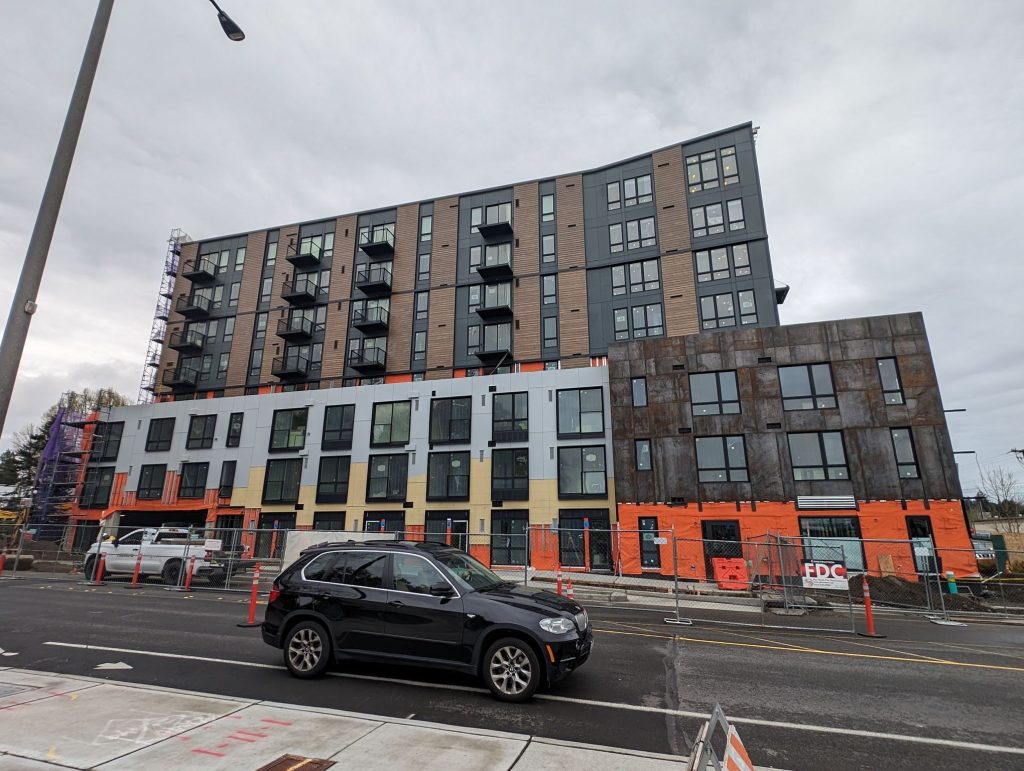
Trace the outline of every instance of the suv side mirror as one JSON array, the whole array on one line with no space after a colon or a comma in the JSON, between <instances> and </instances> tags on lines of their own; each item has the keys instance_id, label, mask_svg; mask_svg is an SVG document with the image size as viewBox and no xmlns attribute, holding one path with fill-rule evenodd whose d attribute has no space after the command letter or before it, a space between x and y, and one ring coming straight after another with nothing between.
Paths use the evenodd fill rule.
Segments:
<instances>
[{"instance_id":1,"label":"suv side mirror","mask_svg":"<svg viewBox=\"0 0 1024 771\"><path fill-rule=\"evenodd\" d=\"M430 587L429 593L433 596L444 597L451 597L454 595L454 591L450 585L446 582L443 581L432 584Z\"/></svg>"}]
</instances>

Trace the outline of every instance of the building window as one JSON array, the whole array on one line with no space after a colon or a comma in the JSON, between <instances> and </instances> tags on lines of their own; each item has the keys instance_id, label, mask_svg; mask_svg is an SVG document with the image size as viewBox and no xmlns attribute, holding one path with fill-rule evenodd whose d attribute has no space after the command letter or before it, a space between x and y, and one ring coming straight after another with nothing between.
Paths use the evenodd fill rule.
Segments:
<instances>
[{"instance_id":1,"label":"building window","mask_svg":"<svg viewBox=\"0 0 1024 771\"><path fill-rule=\"evenodd\" d=\"M90 456L90 460L95 462L116 461L121 443L124 426L123 422L97 423L93 438Z\"/></svg>"},{"instance_id":2,"label":"building window","mask_svg":"<svg viewBox=\"0 0 1024 771\"><path fill-rule=\"evenodd\" d=\"M408 455L404 453L389 455L373 455L369 456L366 501L404 501L406 494L406 490L408 467Z\"/></svg>"},{"instance_id":3,"label":"building window","mask_svg":"<svg viewBox=\"0 0 1024 771\"><path fill-rule=\"evenodd\" d=\"M554 194L545 194L541 196L541 222L549 222L554 221L555 215L555 198Z\"/></svg>"},{"instance_id":4,"label":"building window","mask_svg":"<svg viewBox=\"0 0 1024 771\"><path fill-rule=\"evenodd\" d=\"M620 184L617 180L616 182L607 183L607 198L608 210L618 210L621 206L621 195Z\"/></svg>"},{"instance_id":5,"label":"building window","mask_svg":"<svg viewBox=\"0 0 1024 771\"><path fill-rule=\"evenodd\" d=\"M315 512L313 519L313 530L332 531L345 530L345 511L328 511L326 512ZM309 572L305 573L309 578Z\"/></svg>"},{"instance_id":6,"label":"building window","mask_svg":"<svg viewBox=\"0 0 1024 771\"><path fill-rule=\"evenodd\" d=\"M482 247L478 245L470 247L469 256L469 266L471 272L477 269L482 264Z\"/></svg>"},{"instance_id":7,"label":"building window","mask_svg":"<svg viewBox=\"0 0 1024 771\"><path fill-rule=\"evenodd\" d=\"M635 441L635 464L636 470L641 471L651 470L652 466L651 453L651 443L649 439L639 439Z\"/></svg>"},{"instance_id":8,"label":"building window","mask_svg":"<svg viewBox=\"0 0 1024 771\"><path fill-rule=\"evenodd\" d=\"M558 349L558 317L550 316L544 318L542 323L543 327L543 346L545 349L550 348Z\"/></svg>"},{"instance_id":9,"label":"building window","mask_svg":"<svg viewBox=\"0 0 1024 771\"><path fill-rule=\"evenodd\" d=\"M209 462L185 463L181 464L178 494L178 498L204 498L209 466Z\"/></svg>"},{"instance_id":10,"label":"building window","mask_svg":"<svg viewBox=\"0 0 1024 771\"><path fill-rule=\"evenodd\" d=\"M543 364L543 371L556 371L561 369L560 365L560 361L545 361Z\"/></svg>"},{"instance_id":11,"label":"building window","mask_svg":"<svg viewBox=\"0 0 1024 771\"><path fill-rule=\"evenodd\" d=\"M233 333L236 320L234 316L229 318L225 319L222 341L226 343L233 341Z\"/></svg>"},{"instance_id":12,"label":"building window","mask_svg":"<svg viewBox=\"0 0 1024 771\"><path fill-rule=\"evenodd\" d=\"M632 334L634 338L640 338L656 336L664 334L662 307L661 303L652 303L652 304L633 306L631 310L632 320Z\"/></svg>"},{"instance_id":13,"label":"building window","mask_svg":"<svg viewBox=\"0 0 1024 771\"><path fill-rule=\"evenodd\" d=\"M617 308L613 310L613 317L614 339L617 341L629 339L629 320L627 308Z\"/></svg>"},{"instance_id":14,"label":"building window","mask_svg":"<svg viewBox=\"0 0 1024 771\"><path fill-rule=\"evenodd\" d=\"M695 439L698 474L698 481L703 482L742 482L749 481L743 436L716 436L714 437L699 437Z\"/></svg>"},{"instance_id":15,"label":"building window","mask_svg":"<svg viewBox=\"0 0 1024 771\"><path fill-rule=\"evenodd\" d=\"M317 484L316 503L343 503L347 501L350 465L350 456L325 456L320 459Z\"/></svg>"},{"instance_id":16,"label":"building window","mask_svg":"<svg viewBox=\"0 0 1024 771\"><path fill-rule=\"evenodd\" d=\"M269 447L269 452L278 452L304 449L308 416L308 407L294 409L280 410L274 411L271 436Z\"/></svg>"},{"instance_id":17,"label":"building window","mask_svg":"<svg viewBox=\"0 0 1024 771\"><path fill-rule=\"evenodd\" d=\"M556 259L555 235L542 235L542 262L547 263L553 263Z\"/></svg>"},{"instance_id":18,"label":"building window","mask_svg":"<svg viewBox=\"0 0 1024 771\"><path fill-rule=\"evenodd\" d=\"M175 418L169 417L167 418L158 418L150 420L145 448L147 452L170 451L175 423Z\"/></svg>"},{"instance_id":19,"label":"building window","mask_svg":"<svg viewBox=\"0 0 1024 771\"><path fill-rule=\"evenodd\" d=\"M263 349L259 348L252 351L250 356L249 377L259 377L262 369Z\"/></svg>"},{"instance_id":20,"label":"building window","mask_svg":"<svg viewBox=\"0 0 1024 771\"><path fill-rule=\"evenodd\" d=\"M637 522L640 533L640 555L642 568L657 569L661 567L660 545L654 540L659 537L658 522L657 517L640 517Z\"/></svg>"},{"instance_id":21,"label":"building window","mask_svg":"<svg viewBox=\"0 0 1024 771\"><path fill-rule=\"evenodd\" d=\"M691 226L695 238L724 233L725 232L722 203L716 203L691 208Z\"/></svg>"},{"instance_id":22,"label":"building window","mask_svg":"<svg viewBox=\"0 0 1024 771\"><path fill-rule=\"evenodd\" d=\"M738 394L736 371L721 371L721 372L689 374L692 415L702 415L739 414L741 410Z\"/></svg>"},{"instance_id":23,"label":"building window","mask_svg":"<svg viewBox=\"0 0 1024 771\"><path fill-rule=\"evenodd\" d=\"M218 497L223 498L230 498L233 491L235 477L236 473L237 461L233 460L222 461L220 479L218 489Z\"/></svg>"},{"instance_id":24,"label":"building window","mask_svg":"<svg viewBox=\"0 0 1024 771\"><path fill-rule=\"evenodd\" d=\"M494 509L491 513L491 565L513 566L515 565L527 565L529 512L525 510Z\"/></svg>"},{"instance_id":25,"label":"building window","mask_svg":"<svg viewBox=\"0 0 1024 771\"><path fill-rule=\"evenodd\" d=\"M529 452L528 448L507 449L493 450L491 455L492 469L492 500L529 500Z\"/></svg>"},{"instance_id":26,"label":"building window","mask_svg":"<svg viewBox=\"0 0 1024 771\"><path fill-rule=\"evenodd\" d=\"M737 298L739 306L741 325L753 324L757 323L757 316L755 298L753 290L742 290L737 292Z\"/></svg>"},{"instance_id":27,"label":"building window","mask_svg":"<svg viewBox=\"0 0 1024 771\"><path fill-rule=\"evenodd\" d=\"M700 305L703 329L713 329L734 326L736 322L733 296L731 293L701 296Z\"/></svg>"},{"instance_id":28,"label":"building window","mask_svg":"<svg viewBox=\"0 0 1024 771\"><path fill-rule=\"evenodd\" d=\"M904 479L919 478L919 471L916 456L916 451L912 435L912 430L908 427L903 428L891 428L890 432L895 454L899 476Z\"/></svg>"},{"instance_id":29,"label":"building window","mask_svg":"<svg viewBox=\"0 0 1024 771\"><path fill-rule=\"evenodd\" d=\"M492 402L492 439L497 442L520 441L525 441L529 439L528 404L528 392L494 394Z\"/></svg>"},{"instance_id":30,"label":"building window","mask_svg":"<svg viewBox=\"0 0 1024 771\"><path fill-rule=\"evenodd\" d=\"M166 464L141 465L136 497L140 500L159 500L163 494L167 468Z\"/></svg>"},{"instance_id":31,"label":"building window","mask_svg":"<svg viewBox=\"0 0 1024 771\"><path fill-rule=\"evenodd\" d=\"M268 313L266 312L256 313L253 337L254 340L264 339L266 337L266 333L268 320Z\"/></svg>"},{"instance_id":32,"label":"building window","mask_svg":"<svg viewBox=\"0 0 1024 771\"><path fill-rule=\"evenodd\" d=\"M464 443L470 441L471 431L471 396L451 398L441 398L433 399L431 403L430 428L430 443Z\"/></svg>"},{"instance_id":33,"label":"building window","mask_svg":"<svg viewBox=\"0 0 1024 771\"><path fill-rule=\"evenodd\" d=\"M809 432L787 434L795 481L834 480L844 480L849 478L841 432Z\"/></svg>"},{"instance_id":34,"label":"building window","mask_svg":"<svg viewBox=\"0 0 1024 771\"><path fill-rule=\"evenodd\" d=\"M259 301L261 303L269 303L271 300L273 285L273 276L267 276L262 279Z\"/></svg>"},{"instance_id":35,"label":"building window","mask_svg":"<svg viewBox=\"0 0 1024 771\"><path fill-rule=\"evenodd\" d=\"M228 447L239 447L241 436L244 418L244 413L239 412L229 414L229 423L225 446Z\"/></svg>"},{"instance_id":36,"label":"building window","mask_svg":"<svg viewBox=\"0 0 1024 771\"><path fill-rule=\"evenodd\" d=\"M420 241L427 241L432 239L432 215L425 215L420 218Z\"/></svg>"},{"instance_id":37,"label":"building window","mask_svg":"<svg viewBox=\"0 0 1024 771\"><path fill-rule=\"evenodd\" d=\"M224 352L219 355L217 374L217 379L224 379L227 374L230 354L228 352Z\"/></svg>"},{"instance_id":38,"label":"building window","mask_svg":"<svg viewBox=\"0 0 1024 771\"><path fill-rule=\"evenodd\" d=\"M605 446L592 446L590 447L559 447L558 452L558 484L559 498L600 497L607 497L607 482L605 464Z\"/></svg>"},{"instance_id":39,"label":"building window","mask_svg":"<svg viewBox=\"0 0 1024 771\"><path fill-rule=\"evenodd\" d=\"M496 244L487 244L484 251L484 261L483 263L485 267L497 267L511 265L512 255L511 243L507 242Z\"/></svg>"},{"instance_id":40,"label":"building window","mask_svg":"<svg viewBox=\"0 0 1024 771\"><path fill-rule=\"evenodd\" d=\"M493 324L485 325L483 329L483 346L482 350L487 353L500 353L512 350L512 342L511 337L512 331L512 327L510 323Z\"/></svg>"},{"instance_id":41,"label":"building window","mask_svg":"<svg viewBox=\"0 0 1024 771\"><path fill-rule=\"evenodd\" d=\"M293 503L298 501L303 460L299 458L267 460L266 473L262 501L264 503Z\"/></svg>"},{"instance_id":42,"label":"building window","mask_svg":"<svg viewBox=\"0 0 1024 771\"><path fill-rule=\"evenodd\" d=\"M879 358L877 361L885 405L900 405L905 401L898 364L896 358Z\"/></svg>"},{"instance_id":43,"label":"building window","mask_svg":"<svg viewBox=\"0 0 1024 771\"><path fill-rule=\"evenodd\" d=\"M427 331L415 331L413 339L413 345L412 358L413 362L420 362L425 361L426 356L427 338Z\"/></svg>"},{"instance_id":44,"label":"building window","mask_svg":"<svg viewBox=\"0 0 1024 771\"><path fill-rule=\"evenodd\" d=\"M727 202L727 207L730 230L737 230L745 228L745 222L742 199L735 199Z\"/></svg>"},{"instance_id":45,"label":"building window","mask_svg":"<svg viewBox=\"0 0 1024 771\"><path fill-rule=\"evenodd\" d=\"M370 446L404 445L408 443L410 435L411 407L411 401L377 403L374 405Z\"/></svg>"},{"instance_id":46,"label":"building window","mask_svg":"<svg viewBox=\"0 0 1024 771\"><path fill-rule=\"evenodd\" d=\"M276 232L269 236L266 248L264 265L268 267L273 267L276 263L276 257L278 245L278 233Z\"/></svg>"},{"instance_id":47,"label":"building window","mask_svg":"<svg viewBox=\"0 0 1024 771\"><path fill-rule=\"evenodd\" d=\"M626 274L626 265L617 265L610 268L611 275L612 295L617 296L625 295L627 293Z\"/></svg>"},{"instance_id":48,"label":"building window","mask_svg":"<svg viewBox=\"0 0 1024 771\"><path fill-rule=\"evenodd\" d=\"M557 275L547 275L542 277L542 305L556 304L557 300Z\"/></svg>"},{"instance_id":49,"label":"building window","mask_svg":"<svg viewBox=\"0 0 1024 771\"><path fill-rule=\"evenodd\" d=\"M694 252L697 271L697 282L704 282L729 278L733 276L740 277L750 275L751 271L749 259L748 244L740 244L732 246ZM732 268L730 271L730 252L732 257Z\"/></svg>"},{"instance_id":50,"label":"building window","mask_svg":"<svg viewBox=\"0 0 1024 771\"><path fill-rule=\"evenodd\" d=\"M472 325L467 328L467 355L475 355L480 349L480 325Z\"/></svg>"},{"instance_id":51,"label":"building window","mask_svg":"<svg viewBox=\"0 0 1024 771\"><path fill-rule=\"evenodd\" d=\"M87 467L79 502L80 508L106 508L109 503L110 495L113 483L115 467Z\"/></svg>"},{"instance_id":52,"label":"building window","mask_svg":"<svg viewBox=\"0 0 1024 771\"><path fill-rule=\"evenodd\" d=\"M615 253L622 252L624 247L623 242L623 229L621 223L609 224L609 236L610 252Z\"/></svg>"},{"instance_id":53,"label":"building window","mask_svg":"<svg viewBox=\"0 0 1024 771\"><path fill-rule=\"evenodd\" d=\"M778 368L784 410L804 410L830 408L835 408L837 404L829 363L822 364L787 366Z\"/></svg>"},{"instance_id":54,"label":"building window","mask_svg":"<svg viewBox=\"0 0 1024 771\"><path fill-rule=\"evenodd\" d=\"M632 406L637 407L646 407L648 403L647 398L646 377L634 377L631 380Z\"/></svg>"},{"instance_id":55,"label":"building window","mask_svg":"<svg viewBox=\"0 0 1024 771\"><path fill-rule=\"evenodd\" d=\"M441 452L429 454L428 463L427 500L469 500L469 452Z\"/></svg>"},{"instance_id":56,"label":"building window","mask_svg":"<svg viewBox=\"0 0 1024 771\"><path fill-rule=\"evenodd\" d=\"M234 270L237 272L242 271L244 267L246 252L246 247L240 247L236 250Z\"/></svg>"},{"instance_id":57,"label":"building window","mask_svg":"<svg viewBox=\"0 0 1024 771\"><path fill-rule=\"evenodd\" d=\"M470 233L478 233L478 226L483 223L483 207L473 207L470 211Z\"/></svg>"},{"instance_id":58,"label":"building window","mask_svg":"<svg viewBox=\"0 0 1024 771\"><path fill-rule=\"evenodd\" d=\"M653 217L636 220L626 222L627 242L627 249L634 249L656 245L655 228L655 222Z\"/></svg>"},{"instance_id":59,"label":"building window","mask_svg":"<svg viewBox=\"0 0 1024 771\"><path fill-rule=\"evenodd\" d=\"M428 319L429 307L429 292L418 292L415 296L415 320L420 321L424 321Z\"/></svg>"},{"instance_id":60,"label":"building window","mask_svg":"<svg viewBox=\"0 0 1024 771\"><path fill-rule=\"evenodd\" d=\"M230 285L228 307L237 307L240 290L240 282L234 282Z\"/></svg>"},{"instance_id":61,"label":"building window","mask_svg":"<svg viewBox=\"0 0 1024 771\"><path fill-rule=\"evenodd\" d=\"M558 390L557 395L557 433L560 438L604 435L603 388L593 388Z\"/></svg>"},{"instance_id":62,"label":"building window","mask_svg":"<svg viewBox=\"0 0 1024 771\"><path fill-rule=\"evenodd\" d=\"M649 174L625 179L623 183L624 193L624 202L627 207L635 205L639 203L644 203L653 201L651 176Z\"/></svg>"},{"instance_id":63,"label":"building window","mask_svg":"<svg viewBox=\"0 0 1024 771\"><path fill-rule=\"evenodd\" d=\"M512 202L487 205L485 213L485 220L487 225L511 222L512 218Z\"/></svg>"},{"instance_id":64,"label":"building window","mask_svg":"<svg viewBox=\"0 0 1024 771\"><path fill-rule=\"evenodd\" d=\"M431 253L423 253L418 256L417 269L417 281L427 282L430 278Z\"/></svg>"},{"instance_id":65,"label":"building window","mask_svg":"<svg viewBox=\"0 0 1024 771\"><path fill-rule=\"evenodd\" d=\"M321 444L321 450L350 450L352 446L355 409L354 403L344 405L332 405L325 408L323 433Z\"/></svg>"},{"instance_id":66,"label":"building window","mask_svg":"<svg viewBox=\"0 0 1024 771\"><path fill-rule=\"evenodd\" d=\"M804 542L803 557L810 560L818 559L827 561L844 560L848 571L864 571L866 564L859 522L856 517L799 517L800 532Z\"/></svg>"},{"instance_id":67,"label":"building window","mask_svg":"<svg viewBox=\"0 0 1024 771\"><path fill-rule=\"evenodd\" d=\"M629 264L629 289L631 293L656 290L660 288L659 268L657 259L652 259Z\"/></svg>"},{"instance_id":68,"label":"building window","mask_svg":"<svg viewBox=\"0 0 1024 771\"><path fill-rule=\"evenodd\" d=\"M715 151L710 151L687 157L686 162L688 184L690 193L719 187L719 174Z\"/></svg>"}]
</instances>

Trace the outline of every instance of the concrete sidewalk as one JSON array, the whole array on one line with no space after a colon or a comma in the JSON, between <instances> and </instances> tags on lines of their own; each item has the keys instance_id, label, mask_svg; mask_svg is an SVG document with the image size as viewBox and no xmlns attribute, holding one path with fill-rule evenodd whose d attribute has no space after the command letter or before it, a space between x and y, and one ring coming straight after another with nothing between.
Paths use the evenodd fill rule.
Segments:
<instances>
[{"instance_id":1,"label":"concrete sidewalk","mask_svg":"<svg viewBox=\"0 0 1024 771\"><path fill-rule=\"evenodd\" d=\"M419 771L454 771L484 769L534 771L584 767L591 771L679 771L685 758L557 741L519 734L481 730L317 708L221 697L202 693L0 667L0 771L43 771L57 768L143 771L166 768L256 770L270 766L274 769L358 768L362 770L415 768ZM334 762L329 765L301 764L309 758ZM294 757L275 765L285 755Z\"/></svg>"}]
</instances>

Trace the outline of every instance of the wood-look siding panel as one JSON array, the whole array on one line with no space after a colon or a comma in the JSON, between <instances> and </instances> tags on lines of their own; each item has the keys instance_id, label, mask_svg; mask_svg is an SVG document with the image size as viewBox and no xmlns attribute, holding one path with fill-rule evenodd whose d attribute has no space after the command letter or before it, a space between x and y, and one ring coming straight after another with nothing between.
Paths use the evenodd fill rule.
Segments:
<instances>
[{"instance_id":1,"label":"wood-look siding panel","mask_svg":"<svg viewBox=\"0 0 1024 771\"><path fill-rule=\"evenodd\" d=\"M685 172L681 146L674 146L653 154L655 203L657 208L658 239L662 255L662 273L664 280L665 315L668 336L697 333L699 328L687 201Z\"/></svg>"},{"instance_id":2,"label":"wood-look siding panel","mask_svg":"<svg viewBox=\"0 0 1024 771\"><path fill-rule=\"evenodd\" d=\"M586 272L582 270L559 273L558 285L559 299L559 334L560 354L563 367L574 367L589 366L589 336L587 306Z\"/></svg>"},{"instance_id":3,"label":"wood-look siding panel","mask_svg":"<svg viewBox=\"0 0 1024 771\"><path fill-rule=\"evenodd\" d=\"M321 372L322 381L341 378L344 372L348 323L351 312L349 298L351 296L357 219L354 214L336 219L335 239L332 260L332 274L325 328Z\"/></svg>"},{"instance_id":4,"label":"wood-look siding panel","mask_svg":"<svg viewBox=\"0 0 1024 771\"><path fill-rule=\"evenodd\" d=\"M533 275L518 279L519 285L514 291L514 310L515 328L514 335L515 357L517 361L527 361L539 359L541 354L540 325L540 276Z\"/></svg>"},{"instance_id":5,"label":"wood-look siding panel","mask_svg":"<svg viewBox=\"0 0 1024 771\"><path fill-rule=\"evenodd\" d=\"M557 233L556 241L557 263L560 270L575 267L584 267L585 261L582 174L556 178L556 211Z\"/></svg>"},{"instance_id":6,"label":"wood-look siding panel","mask_svg":"<svg viewBox=\"0 0 1024 771\"><path fill-rule=\"evenodd\" d=\"M431 375L431 371L438 367L445 367L444 371L449 373L445 377L449 376L453 361L455 302L455 287L431 289L429 303L427 358L427 377L434 380L438 375Z\"/></svg>"},{"instance_id":7,"label":"wood-look siding panel","mask_svg":"<svg viewBox=\"0 0 1024 771\"><path fill-rule=\"evenodd\" d=\"M454 285L456 280L456 261L457 257L459 200L457 196L435 200L433 214L433 230L430 286ZM433 297L431 303L433 311Z\"/></svg>"},{"instance_id":8,"label":"wood-look siding panel","mask_svg":"<svg viewBox=\"0 0 1024 771\"><path fill-rule=\"evenodd\" d=\"M517 245L514 251L514 266L516 274L536 273L539 269L539 183L534 182L515 186L513 199L518 202L518 207L514 209L515 237Z\"/></svg>"},{"instance_id":9,"label":"wood-look siding panel","mask_svg":"<svg viewBox=\"0 0 1024 771\"><path fill-rule=\"evenodd\" d=\"M271 296L271 309L268 316L267 335L264 351L260 377L260 382L269 382L272 378L273 359L283 353L284 341L275 334L278 320L287 316L287 303L281 297L285 279L291 280L295 272L291 263L285 257L296 250L298 235L298 226L280 229Z\"/></svg>"},{"instance_id":10,"label":"wood-look siding panel","mask_svg":"<svg viewBox=\"0 0 1024 771\"><path fill-rule=\"evenodd\" d=\"M393 263L393 278L392 287L394 292L400 292L412 290L415 285L419 227L419 204L410 204L399 208L397 214L395 248Z\"/></svg>"},{"instance_id":11,"label":"wood-look siding panel","mask_svg":"<svg viewBox=\"0 0 1024 771\"><path fill-rule=\"evenodd\" d=\"M247 373L254 325L266 248L267 234L265 230L249 234L247 240L245 262L242 273L240 291L230 353L226 382L228 386L225 391L225 396L234 396L244 394L244 385Z\"/></svg>"},{"instance_id":12,"label":"wood-look siding panel","mask_svg":"<svg viewBox=\"0 0 1024 771\"><path fill-rule=\"evenodd\" d=\"M412 337L413 294L410 292L392 296L390 306L390 321L388 337L388 345L386 361L386 368L388 372L404 371L409 369L410 364Z\"/></svg>"}]
</instances>

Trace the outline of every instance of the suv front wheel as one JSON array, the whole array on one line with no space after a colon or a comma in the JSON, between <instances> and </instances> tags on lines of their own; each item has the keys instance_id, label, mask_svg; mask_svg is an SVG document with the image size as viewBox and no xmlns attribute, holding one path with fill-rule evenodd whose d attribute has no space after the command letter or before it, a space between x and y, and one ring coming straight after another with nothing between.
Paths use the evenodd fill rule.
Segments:
<instances>
[{"instance_id":1,"label":"suv front wheel","mask_svg":"<svg viewBox=\"0 0 1024 771\"><path fill-rule=\"evenodd\" d=\"M483 662L483 677L488 687L499 700L511 702L523 702L529 700L537 690L541 682L542 674L539 660L531 646L519 638L502 638L493 643L486 652Z\"/></svg>"},{"instance_id":2,"label":"suv front wheel","mask_svg":"<svg viewBox=\"0 0 1024 771\"><path fill-rule=\"evenodd\" d=\"M292 675L304 679L320 677L329 666L331 650L330 643L326 630L317 622L306 621L298 624L289 631L284 644L284 657L286 666Z\"/></svg>"}]
</instances>

